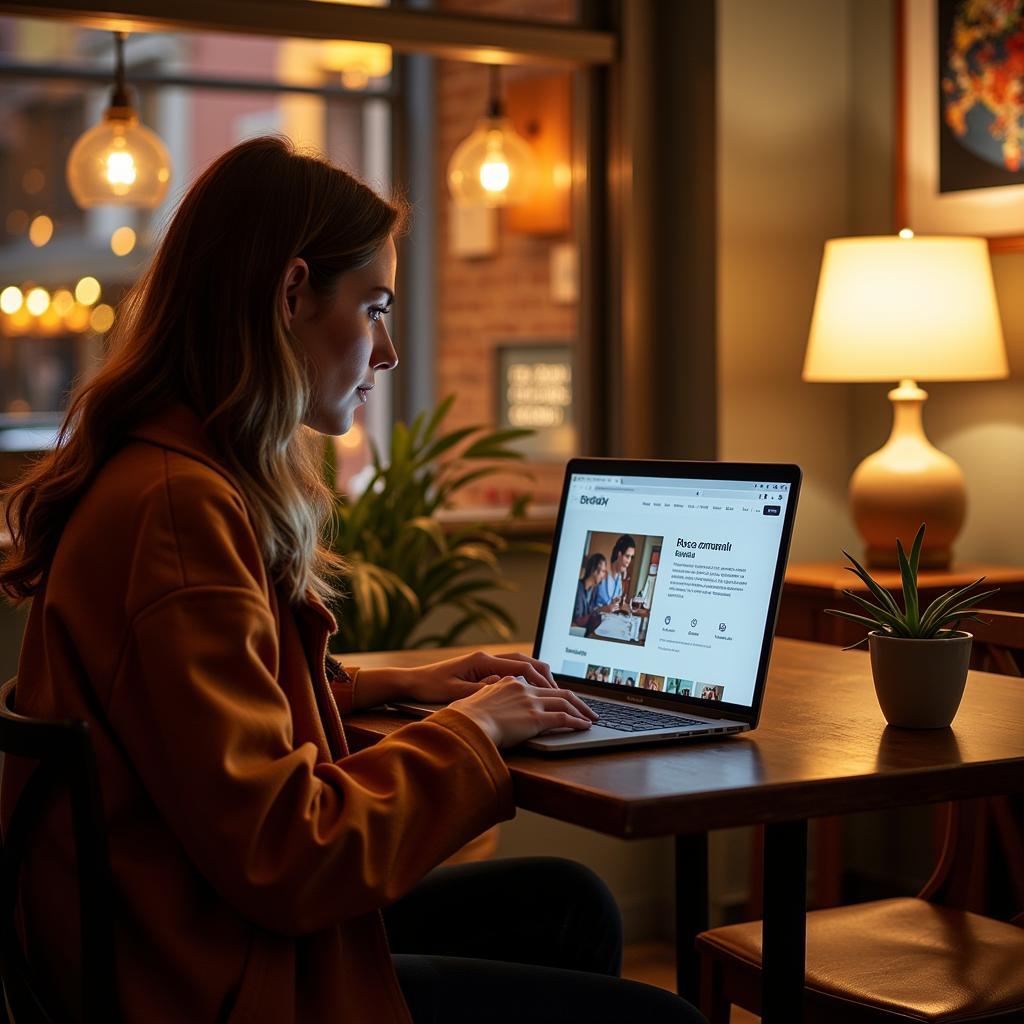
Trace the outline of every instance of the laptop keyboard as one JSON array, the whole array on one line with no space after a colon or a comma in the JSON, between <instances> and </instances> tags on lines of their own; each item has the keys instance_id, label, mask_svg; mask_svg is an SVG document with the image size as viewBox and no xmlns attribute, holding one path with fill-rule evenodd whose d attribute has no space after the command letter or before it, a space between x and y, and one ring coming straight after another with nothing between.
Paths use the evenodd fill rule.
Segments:
<instances>
[{"instance_id":1,"label":"laptop keyboard","mask_svg":"<svg viewBox=\"0 0 1024 1024\"><path fill-rule=\"evenodd\" d=\"M581 696L582 700L601 717L593 724L618 731L633 732L678 728L682 726L707 724L701 721L678 716L664 714L648 709Z\"/></svg>"}]
</instances>

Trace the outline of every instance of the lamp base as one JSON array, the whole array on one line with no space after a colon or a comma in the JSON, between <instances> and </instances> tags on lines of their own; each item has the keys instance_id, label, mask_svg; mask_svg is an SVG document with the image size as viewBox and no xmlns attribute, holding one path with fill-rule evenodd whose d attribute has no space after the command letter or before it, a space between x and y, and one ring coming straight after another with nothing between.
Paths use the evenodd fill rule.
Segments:
<instances>
[{"instance_id":1,"label":"lamp base","mask_svg":"<svg viewBox=\"0 0 1024 1024\"><path fill-rule=\"evenodd\" d=\"M912 381L905 380L887 395L893 404L893 427L886 444L859 464L851 479L849 493L853 518L864 543L868 567L886 568L897 567L896 540L900 539L908 552L920 524L927 524L919 566L931 569L949 568L952 557L951 549L963 523L966 511L966 488L963 474L956 462L933 446L924 434L921 411L928 395Z\"/></svg>"}]
</instances>

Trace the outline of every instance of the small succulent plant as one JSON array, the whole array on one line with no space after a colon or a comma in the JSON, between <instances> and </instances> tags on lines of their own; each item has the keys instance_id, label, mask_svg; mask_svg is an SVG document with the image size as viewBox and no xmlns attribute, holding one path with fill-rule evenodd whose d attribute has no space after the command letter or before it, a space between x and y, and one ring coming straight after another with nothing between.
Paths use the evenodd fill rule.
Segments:
<instances>
[{"instance_id":1,"label":"small succulent plant","mask_svg":"<svg viewBox=\"0 0 1024 1024\"><path fill-rule=\"evenodd\" d=\"M972 611L980 602L996 593L998 588L979 592L977 588L984 582L985 576L960 588L951 590L934 599L925 610L921 611L917 581L919 559L926 526L922 524L915 537L909 557L900 541L896 541L898 559L902 580L903 609L887 590L875 581L864 567L847 551L842 552L852 564L845 568L862 579L877 603L848 589L842 592L866 613L862 614L836 609L826 609L826 613L838 616L865 626L871 631L881 631L891 636L912 639L933 639L944 633L957 630L963 619L985 622ZM867 643L867 636L845 649L859 647Z\"/></svg>"}]
</instances>

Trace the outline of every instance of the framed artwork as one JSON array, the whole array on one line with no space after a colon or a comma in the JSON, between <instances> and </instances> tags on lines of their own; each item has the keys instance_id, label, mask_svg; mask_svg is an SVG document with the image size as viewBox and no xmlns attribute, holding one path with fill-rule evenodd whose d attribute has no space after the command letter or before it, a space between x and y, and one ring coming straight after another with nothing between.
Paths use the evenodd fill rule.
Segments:
<instances>
[{"instance_id":1,"label":"framed artwork","mask_svg":"<svg viewBox=\"0 0 1024 1024\"><path fill-rule=\"evenodd\" d=\"M897 0L896 228L909 227L919 233L985 236L994 251L1024 251L1024 0Z\"/></svg>"},{"instance_id":2,"label":"framed artwork","mask_svg":"<svg viewBox=\"0 0 1024 1024\"><path fill-rule=\"evenodd\" d=\"M531 428L535 433L517 442L519 448L527 458L537 461L562 462L577 453L574 400L574 371L573 344L563 341L516 341L496 343L496 404L499 428Z\"/></svg>"}]
</instances>

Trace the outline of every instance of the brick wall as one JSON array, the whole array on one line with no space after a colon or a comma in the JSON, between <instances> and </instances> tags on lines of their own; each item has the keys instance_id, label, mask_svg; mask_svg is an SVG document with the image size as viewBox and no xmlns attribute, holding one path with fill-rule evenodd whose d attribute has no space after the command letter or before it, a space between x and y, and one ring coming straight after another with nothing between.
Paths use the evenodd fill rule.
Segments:
<instances>
[{"instance_id":1,"label":"brick wall","mask_svg":"<svg viewBox=\"0 0 1024 1024\"><path fill-rule=\"evenodd\" d=\"M499 214L498 250L492 257L470 260L449 255L446 167L452 152L485 113L488 90L488 67L480 64L439 61L437 89L438 121L437 173L438 249L437 396L459 395L448 423L452 427L475 423L494 424L497 414L495 394L495 344L499 341L576 340L577 307L556 304L550 298L550 252L553 244L566 242L566 237L536 237L507 231ZM490 505L507 503L511 494L529 490L538 502L557 502L564 468L562 464L533 464L534 482L524 481L522 476L502 476L469 490L460 504ZM499 16L540 18L557 21L572 20L573 0L440 0L439 8ZM503 79L538 73L544 69L503 68Z\"/></svg>"}]
</instances>

